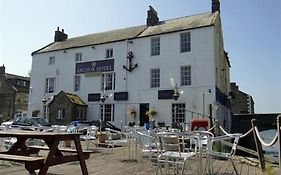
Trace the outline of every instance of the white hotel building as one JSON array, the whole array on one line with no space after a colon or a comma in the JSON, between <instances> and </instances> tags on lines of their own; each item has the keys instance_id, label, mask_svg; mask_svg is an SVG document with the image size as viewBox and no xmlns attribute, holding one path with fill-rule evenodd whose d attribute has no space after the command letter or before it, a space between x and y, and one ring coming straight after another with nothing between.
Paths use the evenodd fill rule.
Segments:
<instances>
[{"instance_id":1,"label":"white hotel building","mask_svg":"<svg viewBox=\"0 0 281 175\"><path fill-rule=\"evenodd\" d=\"M145 114L149 109L155 109L158 114L152 118L157 122L164 122L167 126L174 122L190 122L191 118L210 114L210 106L215 105L219 108L212 111L212 116L226 126L230 124L230 107L228 97L230 90L229 70L230 66L227 54L224 50L219 5L213 2L212 11L205 13L163 21L159 21L156 11L151 6L148 11L147 24L138 26L98 33L72 38L68 38L64 31L56 30L54 42L32 53L31 87L30 91L29 112L39 109L42 117L45 113L45 108L55 96L61 91L76 94L88 105L87 112L77 112L77 114L86 116L64 116L67 123L78 118L83 118L89 121L103 119L111 122L120 127L121 121L126 124L133 121L142 124L149 119ZM176 83L179 91L182 92L177 100L172 99ZM135 108L136 113L135 117L131 116L128 111ZM42 102L43 97L47 98L46 106ZM101 102L102 95L106 97L105 101ZM170 83L173 78L174 84Z\"/></svg>"}]
</instances>

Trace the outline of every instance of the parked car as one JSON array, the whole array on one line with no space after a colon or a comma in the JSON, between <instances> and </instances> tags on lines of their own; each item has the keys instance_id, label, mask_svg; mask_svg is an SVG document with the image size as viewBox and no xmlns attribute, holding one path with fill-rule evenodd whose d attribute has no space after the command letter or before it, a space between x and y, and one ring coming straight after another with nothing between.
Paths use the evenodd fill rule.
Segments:
<instances>
[{"instance_id":1,"label":"parked car","mask_svg":"<svg viewBox=\"0 0 281 175\"><path fill-rule=\"evenodd\" d=\"M115 130L120 131L122 130L111 123L107 121L105 122L106 121L102 121L101 125L99 120L95 120L93 121L92 121L95 126L99 127L99 130L104 131L105 131L105 128L109 128Z\"/></svg>"},{"instance_id":2,"label":"parked car","mask_svg":"<svg viewBox=\"0 0 281 175\"><path fill-rule=\"evenodd\" d=\"M96 120L92 121L72 121L68 127L67 131L70 132L78 131L79 132L83 132L85 135L87 132L87 128L93 126L99 127L98 128L98 130L105 131L105 128L109 128L115 130L120 131L122 130L109 122L108 121L106 122L103 121L101 125L100 126L100 121Z\"/></svg>"},{"instance_id":3,"label":"parked car","mask_svg":"<svg viewBox=\"0 0 281 175\"><path fill-rule=\"evenodd\" d=\"M68 127L67 130L67 132L82 132L85 136L87 133L87 128L91 126L92 126L92 122L88 121L72 121Z\"/></svg>"},{"instance_id":4,"label":"parked car","mask_svg":"<svg viewBox=\"0 0 281 175\"><path fill-rule=\"evenodd\" d=\"M8 120L10 121L6 121L2 123L1 122L1 126L3 126L8 127L12 125L13 121L14 120Z\"/></svg>"},{"instance_id":5,"label":"parked car","mask_svg":"<svg viewBox=\"0 0 281 175\"><path fill-rule=\"evenodd\" d=\"M19 127L23 130L37 130L41 131L46 130L51 130L51 125L43 119L39 117L19 117L21 118L16 118L13 122L11 126L12 128L15 127Z\"/></svg>"}]
</instances>

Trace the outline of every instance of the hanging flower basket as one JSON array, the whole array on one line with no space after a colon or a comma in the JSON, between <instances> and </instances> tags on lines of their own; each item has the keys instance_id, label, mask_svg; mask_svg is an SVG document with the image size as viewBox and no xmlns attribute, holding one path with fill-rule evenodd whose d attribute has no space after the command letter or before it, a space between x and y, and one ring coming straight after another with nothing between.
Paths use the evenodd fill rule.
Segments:
<instances>
[{"instance_id":1,"label":"hanging flower basket","mask_svg":"<svg viewBox=\"0 0 281 175\"><path fill-rule=\"evenodd\" d=\"M146 114L148 117L152 116L156 116L157 114L157 112L155 108L154 108L150 109L150 110L146 112Z\"/></svg>"},{"instance_id":2,"label":"hanging flower basket","mask_svg":"<svg viewBox=\"0 0 281 175\"><path fill-rule=\"evenodd\" d=\"M133 108L129 108L128 110L128 114L134 116L136 115L136 110Z\"/></svg>"}]
</instances>

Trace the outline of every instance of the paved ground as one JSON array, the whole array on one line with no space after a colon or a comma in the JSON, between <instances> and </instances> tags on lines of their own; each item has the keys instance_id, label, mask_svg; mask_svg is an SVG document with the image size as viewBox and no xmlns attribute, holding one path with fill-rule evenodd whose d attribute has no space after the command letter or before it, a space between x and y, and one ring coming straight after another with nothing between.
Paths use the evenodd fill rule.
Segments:
<instances>
[{"instance_id":1,"label":"paved ground","mask_svg":"<svg viewBox=\"0 0 281 175\"><path fill-rule=\"evenodd\" d=\"M128 147L122 147L114 148L111 154L107 155L105 153L107 148L101 147L97 148L91 148L96 151L91 156L86 162L88 169L89 175L152 175L156 174L156 167L155 163L151 162L144 158L143 160L139 155L138 162L128 159ZM264 173L257 167L255 163L251 163L252 165L245 159L237 156L235 163L237 168L241 175L278 175L278 170L277 166L274 166ZM74 162L66 164L59 165L52 167L48 170L48 175L77 175L82 174L80 167L79 162ZM7 162L8 161L0 161L0 175L27 175L29 174L25 169L23 164ZM214 160L214 172L219 175L226 175L235 174L232 166L230 162L219 160ZM191 175L198 174L196 166L196 160L189 160L186 169L186 174ZM44 155L47 153L43 151L39 155ZM170 170L170 175L174 172ZM205 164L203 159L203 168ZM131 151L135 149L132 147Z\"/></svg>"}]
</instances>

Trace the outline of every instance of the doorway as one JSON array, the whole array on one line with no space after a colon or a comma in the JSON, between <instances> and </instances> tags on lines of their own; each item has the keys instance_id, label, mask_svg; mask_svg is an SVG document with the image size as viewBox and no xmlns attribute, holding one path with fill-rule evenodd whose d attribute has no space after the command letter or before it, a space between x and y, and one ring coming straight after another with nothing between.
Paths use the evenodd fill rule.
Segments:
<instances>
[{"instance_id":1,"label":"doorway","mask_svg":"<svg viewBox=\"0 0 281 175\"><path fill-rule=\"evenodd\" d=\"M140 114L139 112L140 116L140 126L144 126L144 122L145 123L149 122L149 117L145 115L148 110L149 112L149 103L141 103L140 106Z\"/></svg>"}]
</instances>

